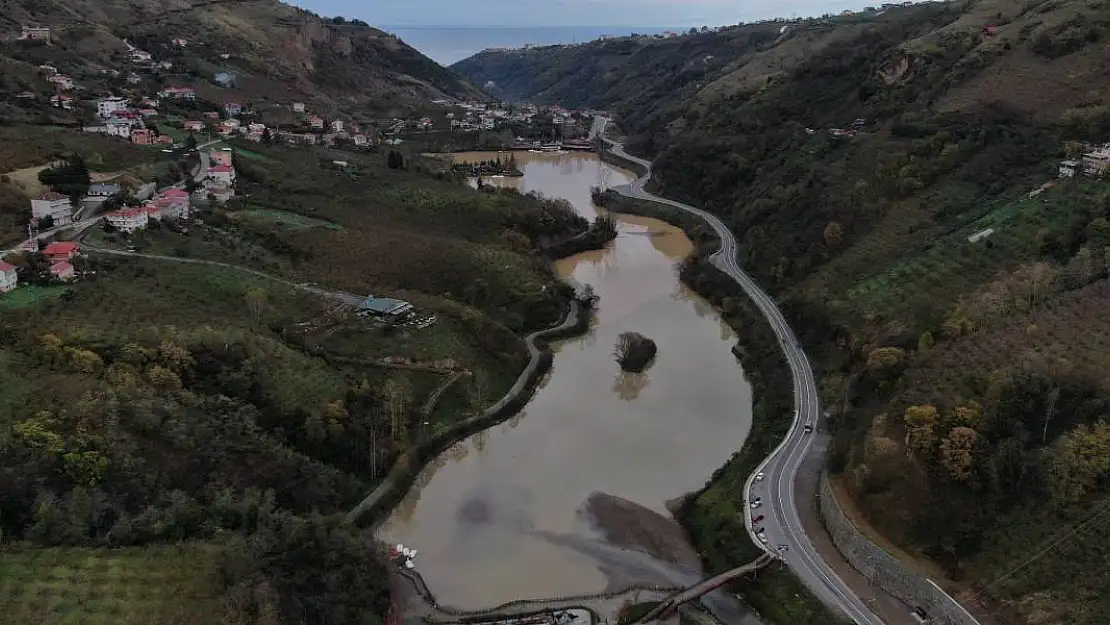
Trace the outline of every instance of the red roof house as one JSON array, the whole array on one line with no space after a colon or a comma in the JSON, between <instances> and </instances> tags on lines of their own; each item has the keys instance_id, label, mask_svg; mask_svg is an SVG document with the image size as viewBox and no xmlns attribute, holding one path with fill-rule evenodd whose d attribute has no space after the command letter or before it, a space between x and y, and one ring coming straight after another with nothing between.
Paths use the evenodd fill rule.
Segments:
<instances>
[{"instance_id":1,"label":"red roof house","mask_svg":"<svg viewBox=\"0 0 1110 625\"><path fill-rule=\"evenodd\" d=\"M75 274L74 268L72 264L66 261L62 261L53 264L49 269L50 274L56 279L69 281L74 278Z\"/></svg>"},{"instance_id":2,"label":"red roof house","mask_svg":"<svg viewBox=\"0 0 1110 625\"><path fill-rule=\"evenodd\" d=\"M76 243L70 242L52 242L42 252L47 258L56 263L69 260L79 252L80 248Z\"/></svg>"}]
</instances>

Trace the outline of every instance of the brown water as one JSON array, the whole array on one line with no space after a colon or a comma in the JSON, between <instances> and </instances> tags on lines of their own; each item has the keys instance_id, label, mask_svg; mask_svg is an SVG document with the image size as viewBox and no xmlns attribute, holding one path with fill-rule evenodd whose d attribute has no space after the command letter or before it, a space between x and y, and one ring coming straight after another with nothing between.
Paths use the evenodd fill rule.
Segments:
<instances>
[{"instance_id":1,"label":"brown water","mask_svg":"<svg viewBox=\"0 0 1110 625\"><path fill-rule=\"evenodd\" d=\"M590 494L598 491L623 497L666 515L665 502L697 489L741 446L750 426L751 390L730 348L736 337L710 306L679 283L676 266L693 248L681 230L654 219L618 216L619 236L607 249L574 256L558 263L559 274L593 286L601 301L590 333L555 345L554 367L524 411L509 421L463 441L436 459L422 474L410 494L378 532L383 539L419 549L415 563L440 603L466 609L487 607L516 599L593 593L632 582L688 583L696 574L606 544L581 510ZM597 214L590 200L590 186L626 184L633 177L587 154L541 155L515 154L526 176L486 180L569 200L588 219ZM660 351L655 363L643 374L622 374L611 354L619 332L635 330L655 340ZM492 158L487 154L469 154L460 159Z\"/></svg>"}]
</instances>

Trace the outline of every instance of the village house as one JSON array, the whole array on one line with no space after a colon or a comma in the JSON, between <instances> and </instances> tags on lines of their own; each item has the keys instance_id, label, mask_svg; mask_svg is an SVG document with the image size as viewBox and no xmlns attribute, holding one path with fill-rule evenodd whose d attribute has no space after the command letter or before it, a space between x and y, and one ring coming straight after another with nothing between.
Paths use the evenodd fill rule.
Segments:
<instances>
[{"instance_id":1,"label":"village house","mask_svg":"<svg viewBox=\"0 0 1110 625\"><path fill-rule=\"evenodd\" d=\"M235 83L235 75L229 72L222 71L215 74L214 81L218 86L225 88L233 87Z\"/></svg>"},{"instance_id":2,"label":"village house","mask_svg":"<svg viewBox=\"0 0 1110 625\"><path fill-rule=\"evenodd\" d=\"M215 150L210 152L209 153L209 159L212 165L222 165L230 167L233 165L233 152L230 150Z\"/></svg>"},{"instance_id":3,"label":"village house","mask_svg":"<svg viewBox=\"0 0 1110 625\"><path fill-rule=\"evenodd\" d=\"M135 48L130 51L130 58L132 62L141 63L151 62L153 58L151 53Z\"/></svg>"},{"instance_id":4,"label":"village house","mask_svg":"<svg viewBox=\"0 0 1110 625\"><path fill-rule=\"evenodd\" d=\"M1058 177L1063 178L1071 178L1075 176L1076 172L1080 165L1080 163L1074 160L1066 160L1061 162L1058 171Z\"/></svg>"},{"instance_id":5,"label":"village house","mask_svg":"<svg viewBox=\"0 0 1110 625\"><path fill-rule=\"evenodd\" d=\"M1088 175L1101 176L1110 170L1110 147L1105 146L1083 154L1082 163L1083 173Z\"/></svg>"},{"instance_id":6,"label":"village house","mask_svg":"<svg viewBox=\"0 0 1110 625\"><path fill-rule=\"evenodd\" d=\"M6 293L15 289L18 284L18 276L16 271L16 267L0 260L0 293Z\"/></svg>"},{"instance_id":7,"label":"village house","mask_svg":"<svg viewBox=\"0 0 1110 625\"><path fill-rule=\"evenodd\" d=\"M71 242L52 242L45 247L42 252L49 260L55 263L72 260L79 252L80 248L78 244Z\"/></svg>"},{"instance_id":8,"label":"village house","mask_svg":"<svg viewBox=\"0 0 1110 625\"><path fill-rule=\"evenodd\" d=\"M241 104L234 102L229 102L223 103L223 108L225 115L229 117L233 117L240 114L243 108Z\"/></svg>"},{"instance_id":9,"label":"village house","mask_svg":"<svg viewBox=\"0 0 1110 625\"><path fill-rule=\"evenodd\" d=\"M112 227L121 232L130 234L142 229L146 228L149 222L151 210L146 206L142 207L125 208L105 214L105 219Z\"/></svg>"},{"instance_id":10,"label":"village house","mask_svg":"<svg viewBox=\"0 0 1110 625\"><path fill-rule=\"evenodd\" d=\"M265 135L264 131L250 131L246 136L247 140L258 143L264 139Z\"/></svg>"},{"instance_id":11,"label":"village house","mask_svg":"<svg viewBox=\"0 0 1110 625\"><path fill-rule=\"evenodd\" d=\"M265 124L254 122L256 123L250 123L247 128L250 133L260 133L265 132L266 128Z\"/></svg>"},{"instance_id":12,"label":"village house","mask_svg":"<svg viewBox=\"0 0 1110 625\"><path fill-rule=\"evenodd\" d=\"M70 197L51 191L42 194L36 199L31 200L32 214L33 219L38 220L48 217L52 218L54 226L63 226L72 223L72 206Z\"/></svg>"},{"instance_id":13,"label":"village house","mask_svg":"<svg viewBox=\"0 0 1110 625\"><path fill-rule=\"evenodd\" d=\"M185 48L188 44L187 40L183 38L174 38L170 43L175 47L181 48Z\"/></svg>"},{"instance_id":14,"label":"village house","mask_svg":"<svg viewBox=\"0 0 1110 625\"><path fill-rule=\"evenodd\" d=\"M228 119L221 123L218 128L219 133L225 136L232 134L238 130L240 126L240 122L236 119Z\"/></svg>"},{"instance_id":15,"label":"village house","mask_svg":"<svg viewBox=\"0 0 1110 625\"><path fill-rule=\"evenodd\" d=\"M48 76L52 76L58 74L58 70L54 66L46 64L41 64L38 68L41 72Z\"/></svg>"},{"instance_id":16,"label":"village house","mask_svg":"<svg viewBox=\"0 0 1110 625\"><path fill-rule=\"evenodd\" d=\"M196 100L196 94L194 88L184 87L167 87L158 93L160 98L192 100Z\"/></svg>"},{"instance_id":17,"label":"village house","mask_svg":"<svg viewBox=\"0 0 1110 625\"><path fill-rule=\"evenodd\" d=\"M158 116L158 110L148 108L138 109L138 114L145 118L147 117Z\"/></svg>"},{"instance_id":18,"label":"village house","mask_svg":"<svg viewBox=\"0 0 1110 625\"><path fill-rule=\"evenodd\" d=\"M64 94L59 94L51 97L51 105L57 108L61 108L67 110L72 110L74 98L71 96Z\"/></svg>"},{"instance_id":19,"label":"village house","mask_svg":"<svg viewBox=\"0 0 1110 625\"><path fill-rule=\"evenodd\" d=\"M362 134L357 134L352 137L354 145L360 147L368 145L369 142L367 137Z\"/></svg>"},{"instance_id":20,"label":"village house","mask_svg":"<svg viewBox=\"0 0 1110 625\"><path fill-rule=\"evenodd\" d=\"M58 74L56 75L50 76L46 79L55 85L58 89L65 90L70 90L74 88L74 84L71 78L65 75Z\"/></svg>"},{"instance_id":21,"label":"village house","mask_svg":"<svg viewBox=\"0 0 1110 625\"><path fill-rule=\"evenodd\" d=\"M210 194L217 202L224 203L235 196L233 185L215 180L207 180L204 187L199 191L202 198L207 199Z\"/></svg>"},{"instance_id":22,"label":"village house","mask_svg":"<svg viewBox=\"0 0 1110 625\"><path fill-rule=\"evenodd\" d=\"M72 281L75 277L75 270L73 265L67 261L61 261L51 265L49 272L54 279L62 281Z\"/></svg>"},{"instance_id":23,"label":"village house","mask_svg":"<svg viewBox=\"0 0 1110 625\"><path fill-rule=\"evenodd\" d=\"M337 133L343 131L344 127L344 122L341 120L334 120L330 126L333 131Z\"/></svg>"},{"instance_id":24,"label":"village house","mask_svg":"<svg viewBox=\"0 0 1110 625\"><path fill-rule=\"evenodd\" d=\"M324 120L317 116L312 116L308 118L308 122L311 128L321 129L324 128Z\"/></svg>"},{"instance_id":25,"label":"village house","mask_svg":"<svg viewBox=\"0 0 1110 625\"><path fill-rule=\"evenodd\" d=\"M23 26L21 32L20 39L26 40L50 42L51 40L51 30L49 27L29 26Z\"/></svg>"},{"instance_id":26,"label":"village house","mask_svg":"<svg viewBox=\"0 0 1110 625\"><path fill-rule=\"evenodd\" d=\"M193 120L189 120L184 122L184 128L186 131L195 132L203 131L205 127L205 123L203 121Z\"/></svg>"},{"instance_id":27,"label":"village house","mask_svg":"<svg viewBox=\"0 0 1110 625\"><path fill-rule=\"evenodd\" d=\"M213 111L208 111L203 114L204 118L208 120L219 120L220 116L219 112Z\"/></svg>"},{"instance_id":28,"label":"village house","mask_svg":"<svg viewBox=\"0 0 1110 625\"><path fill-rule=\"evenodd\" d=\"M155 137L153 133L148 129L143 128L141 129L136 129L131 132L131 141L138 145L153 145Z\"/></svg>"},{"instance_id":29,"label":"village house","mask_svg":"<svg viewBox=\"0 0 1110 625\"><path fill-rule=\"evenodd\" d=\"M89 196L102 197L109 197L120 193L123 190L119 184L111 183L97 183L90 185L87 195Z\"/></svg>"},{"instance_id":30,"label":"village house","mask_svg":"<svg viewBox=\"0 0 1110 625\"><path fill-rule=\"evenodd\" d=\"M304 113L306 109L305 103L301 102L296 102L292 104L292 111L299 113Z\"/></svg>"},{"instance_id":31,"label":"village house","mask_svg":"<svg viewBox=\"0 0 1110 625\"><path fill-rule=\"evenodd\" d=\"M130 84L135 85L140 83L142 79L138 74L134 72L130 72L126 78L126 81Z\"/></svg>"},{"instance_id":32,"label":"village house","mask_svg":"<svg viewBox=\"0 0 1110 625\"><path fill-rule=\"evenodd\" d=\"M158 195L153 201L153 205L157 208L157 218L162 220L169 219L181 220L188 219L190 206L190 197L188 192L177 189L170 189Z\"/></svg>"},{"instance_id":33,"label":"village house","mask_svg":"<svg viewBox=\"0 0 1110 625\"><path fill-rule=\"evenodd\" d=\"M228 184L233 184L235 177L235 172L232 166L224 165L214 165L216 166L209 167L206 173L206 177L210 179Z\"/></svg>"},{"instance_id":34,"label":"village house","mask_svg":"<svg viewBox=\"0 0 1110 625\"><path fill-rule=\"evenodd\" d=\"M109 96L111 97L102 98L97 101L97 115L103 119L111 118L114 112L128 110L128 101L122 97L116 96Z\"/></svg>"}]
</instances>

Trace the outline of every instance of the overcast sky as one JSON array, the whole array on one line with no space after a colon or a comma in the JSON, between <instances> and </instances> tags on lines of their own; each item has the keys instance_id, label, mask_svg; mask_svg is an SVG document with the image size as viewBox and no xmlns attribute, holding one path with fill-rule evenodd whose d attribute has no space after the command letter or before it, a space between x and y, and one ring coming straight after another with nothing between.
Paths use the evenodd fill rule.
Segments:
<instances>
[{"instance_id":1,"label":"overcast sky","mask_svg":"<svg viewBox=\"0 0 1110 625\"><path fill-rule=\"evenodd\" d=\"M359 18L374 25L423 25L434 26L457 25L500 26L666 26L722 25L775 17L808 16L841 11L848 8L858 9L876 3L855 0L460 0L292 0L294 4L323 15Z\"/></svg>"}]
</instances>

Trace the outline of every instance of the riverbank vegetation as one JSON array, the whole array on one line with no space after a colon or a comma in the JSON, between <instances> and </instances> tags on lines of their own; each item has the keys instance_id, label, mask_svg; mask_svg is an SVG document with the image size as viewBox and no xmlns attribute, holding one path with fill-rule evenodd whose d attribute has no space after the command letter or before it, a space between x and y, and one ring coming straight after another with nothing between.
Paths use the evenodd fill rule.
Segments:
<instances>
[{"instance_id":1,"label":"riverbank vegetation","mask_svg":"<svg viewBox=\"0 0 1110 625\"><path fill-rule=\"evenodd\" d=\"M620 366L622 371L636 373L642 372L655 357L657 352L657 347L654 341L636 332L624 332L619 335L614 350L614 357Z\"/></svg>"},{"instance_id":2,"label":"riverbank vegetation","mask_svg":"<svg viewBox=\"0 0 1110 625\"><path fill-rule=\"evenodd\" d=\"M778 25L774 37L754 46L729 50L723 43L760 25L703 35L721 43L709 64L722 63L721 71L702 80L697 94L674 107L659 99L659 109L625 97L616 105L630 147L656 159L654 183L665 195L700 205L720 216L740 240L741 262L777 299L816 366L835 439L828 459L871 530L946 573L939 582L964 599L982 600L1003 623L1028 623L1046 618L1091 625L1108 609L1105 596L1080 591L1106 584L1105 549L1091 531L1045 551L1061 528L1088 527L1110 490L1110 466L1088 459L1102 455L1110 397L1099 314L1108 274L1105 252L1110 187L1096 176L1057 177L1061 160L1081 155L1108 140L1104 98L1080 96L1109 83L1099 68L1107 55L1096 43L1110 23L1108 6L1071 3L978 2L924 4ZM648 59L660 46L607 42L574 49L584 64L619 44ZM663 78L644 77L620 88L646 90Z\"/></svg>"},{"instance_id":3,"label":"riverbank vegetation","mask_svg":"<svg viewBox=\"0 0 1110 625\"><path fill-rule=\"evenodd\" d=\"M538 246L584 233L587 224L564 204L509 192L477 193L410 160L406 169L392 170L375 155L350 155L346 169L332 167L333 155L252 145L264 157L236 163L244 193L226 207L206 209L187 233L165 228L142 235L143 251L227 262L335 290L399 296L438 316L428 328L390 327L360 317L348 306L231 268L90 254L91 275L26 307L0 307L0 479L3 550L19 554L20 577L82 598L84 581L101 573L56 574L45 562L81 553L154 559L170 543L195 545L196 567L175 577L135 564L135 573L149 572L150 597L81 607L38 606L32 620L123 621L210 610L195 622L377 622L389 607L385 565L368 535L344 520L344 515L374 488L400 454L493 404L518 375L528 356L519 335L559 321L570 293L554 279ZM117 233L97 233L100 243L122 247L130 241ZM179 599L194 598L195 606L181 609ZM173 587L192 589L176 598ZM8 603L27 597L0 595Z\"/></svg>"}]
</instances>

